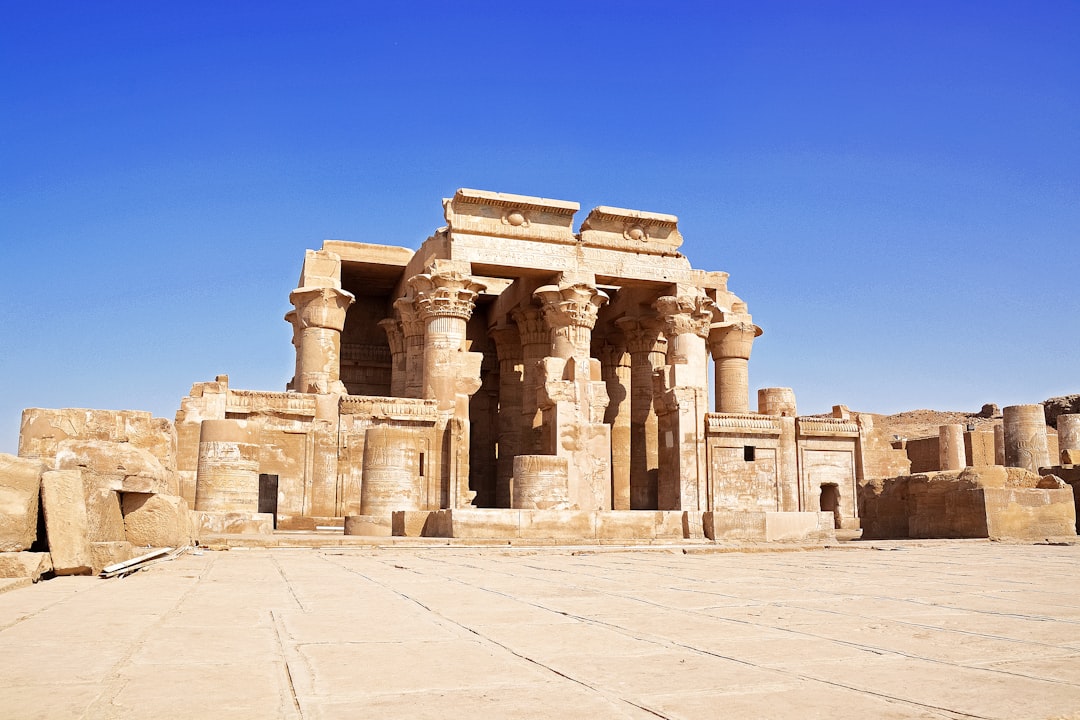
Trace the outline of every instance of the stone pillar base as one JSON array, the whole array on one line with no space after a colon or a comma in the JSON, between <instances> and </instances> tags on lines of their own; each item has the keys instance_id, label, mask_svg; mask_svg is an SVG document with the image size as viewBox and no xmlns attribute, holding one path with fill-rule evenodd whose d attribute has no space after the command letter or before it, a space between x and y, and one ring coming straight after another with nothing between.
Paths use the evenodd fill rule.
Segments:
<instances>
[{"instance_id":1,"label":"stone pillar base","mask_svg":"<svg viewBox=\"0 0 1080 720\"><path fill-rule=\"evenodd\" d=\"M215 534L262 534L269 535L273 533L273 515L269 513L195 511L191 512L192 521L196 534L200 535Z\"/></svg>"}]
</instances>

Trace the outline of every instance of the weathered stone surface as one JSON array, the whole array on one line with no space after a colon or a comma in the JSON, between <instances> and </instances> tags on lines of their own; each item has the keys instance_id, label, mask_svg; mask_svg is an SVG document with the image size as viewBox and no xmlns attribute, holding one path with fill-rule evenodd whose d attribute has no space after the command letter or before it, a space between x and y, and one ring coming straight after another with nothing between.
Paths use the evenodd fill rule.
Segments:
<instances>
[{"instance_id":1,"label":"weathered stone surface","mask_svg":"<svg viewBox=\"0 0 1080 720\"><path fill-rule=\"evenodd\" d=\"M79 469L83 471L84 480L91 488L106 488L118 491L142 493L169 493L171 475L151 452L131 444L101 440L77 438L60 441L57 445L55 464L56 469Z\"/></svg>"},{"instance_id":2,"label":"weathered stone surface","mask_svg":"<svg viewBox=\"0 0 1080 720\"><path fill-rule=\"evenodd\" d=\"M85 497L88 525L88 539L91 543L112 542L126 541L126 534L119 493L112 489L96 487L86 487L85 492Z\"/></svg>"},{"instance_id":3,"label":"weathered stone surface","mask_svg":"<svg viewBox=\"0 0 1080 720\"><path fill-rule=\"evenodd\" d=\"M127 540L137 546L164 547L178 547L192 544L192 531L189 508L185 500L179 497L159 494L125 493L123 498L122 509Z\"/></svg>"},{"instance_id":4,"label":"weathered stone surface","mask_svg":"<svg viewBox=\"0 0 1080 720\"><path fill-rule=\"evenodd\" d=\"M834 520L832 512L771 512L749 511L712 511L701 514L706 538L717 541L786 542L821 542L835 540Z\"/></svg>"},{"instance_id":5,"label":"weathered stone surface","mask_svg":"<svg viewBox=\"0 0 1080 720\"><path fill-rule=\"evenodd\" d=\"M969 538L982 537L1039 538L1075 535L1076 515L1071 492L1023 468L992 466L967 469L960 473L940 472L865 482L859 490L864 539L901 538Z\"/></svg>"},{"instance_id":6,"label":"weathered stone surface","mask_svg":"<svg viewBox=\"0 0 1080 720\"><path fill-rule=\"evenodd\" d=\"M49 547L56 575L92 574L92 558L88 537L88 526L83 479L80 470L66 470L46 471L41 477L41 496Z\"/></svg>"},{"instance_id":7,"label":"weathered stone surface","mask_svg":"<svg viewBox=\"0 0 1080 720\"><path fill-rule=\"evenodd\" d=\"M392 535L392 518L390 514L377 515L368 515L346 516L344 526L344 534L360 536L383 536L388 537Z\"/></svg>"},{"instance_id":8,"label":"weathered stone surface","mask_svg":"<svg viewBox=\"0 0 1080 720\"><path fill-rule=\"evenodd\" d=\"M426 535L425 528L432 511L393 511L391 520L392 536L418 537Z\"/></svg>"},{"instance_id":9,"label":"weathered stone surface","mask_svg":"<svg viewBox=\"0 0 1080 720\"><path fill-rule=\"evenodd\" d=\"M122 445L147 452L157 460L157 464L169 471L176 467L176 434L172 422L162 418L154 418L150 412L127 410L105 410L74 408L53 409L29 408L23 412L18 451L21 457L37 458L51 465L58 454L62 443L69 440L86 440ZM175 492L170 485L162 491Z\"/></svg>"},{"instance_id":10,"label":"weathered stone surface","mask_svg":"<svg viewBox=\"0 0 1080 720\"><path fill-rule=\"evenodd\" d=\"M36 583L43 575L53 571L53 567L50 553L44 552L0 552L0 578L20 578L25 577L29 578Z\"/></svg>"},{"instance_id":11,"label":"weathered stone surface","mask_svg":"<svg viewBox=\"0 0 1080 720\"><path fill-rule=\"evenodd\" d=\"M100 573L104 568L114 564L126 561L138 555L132 543L125 541L108 541L106 542L90 542L93 571L94 575Z\"/></svg>"},{"instance_id":12,"label":"weathered stone surface","mask_svg":"<svg viewBox=\"0 0 1080 720\"><path fill-rule=\"evenodd\" d=\"M7 454L0 454L0 552L11 552L28 550L35 541L37 533L40 478L45 466L40 461L21 458Z\"/></svg>"},{"instance_id":13,"label":"weathered stone surface","mask_svg":"<svg viewBox=\"0 0 1080 720\"><path fill-rule=\"evenodd\" d=\"M273 515L266 513L223 512L199 511L192 511L191 520L194 530L195 540L206 534L263 534L270 535L273 531Z\"/></svg>"}]
</instances>

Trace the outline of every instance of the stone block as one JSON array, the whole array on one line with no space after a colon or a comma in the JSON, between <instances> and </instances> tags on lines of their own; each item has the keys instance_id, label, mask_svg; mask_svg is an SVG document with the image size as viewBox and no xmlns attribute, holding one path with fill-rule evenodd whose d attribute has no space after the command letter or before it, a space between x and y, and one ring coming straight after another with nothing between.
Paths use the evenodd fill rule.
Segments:
<instances>
[{"instance_id":1,"label":"stone block","mask_svg":"<svg viewBox=\"0 0 1080 720\"><path fill-rule=\"evenodd\" d=\"M84 487L88 526L88 540L93 543L117 542L126 540L126 535L119 494L114 490L106 488L100 488Z\"/></svg>"},{"instance_id":2,"label":"stone block","mask_svg":"<svg viewBox=\"0 0 1080 720\"><path fill-rule=\"evenodd\" d=\"M835 539L835 533L833 529L834 521L833 513L829 512L820 513L814 512L765 512L765 535L764 539L768 542L797 542L811 540Z\"/></svg>"},{"instance_id":3,"label":"stone block","mask_svg":"<svg viewBox=\"0 0 1080 720\"><path fill-rule=\"evenodd\" d=\"M1061 465L1080 465L1080 449L1065 449L1060 452Z\"/></svg>"},{"instance_id":4,"label":"stone block","mask_svg":"<svg viewBox=\"0 0 1080 720\"><path fill-rule=\"evenodd\" d=\"M163 547L179 547L193 544L193 536L189 509L186 501L178 496L136 493L123 494L122 509L127 540L136 546Z\"/></svg>"},{"instance_id":5,"label":"stone block","mask_svg":"<svg viewBox=\"0 0 1080 720\"><path fill-rule=\"evenodd\" d=\"M662 511L611 511L595 513L595 529L596 537L602 540L611 540L654 539L657 535L658 516L662 515ZM679 527L679 537L682 537L682 524L680 520Z\"/></svg>"},{"instance_id":6,"label":"stone block","mask_svg":"<svg viewBox=\"0 0 1080 720\"><path fill-rule=\"evenodd\" d=\"M1076 535L1076 517L1072 489L984 488L981 492L986 510L986 524L988 537L996 538L1040 539Z\"/></svg>"},{"instance_id":7,"label":"stone block","mask_svg":"<svg viewBox=\"0 0 1080 720\"><path fill-rule=\"evenodd\" d=\"M0 454L0 552L16 552L30 549L37 537L38 512L41 474L44 470L44 464L37 460L26 459L7 454Z\"/></svg>"},{"instance_id":8,"label":"stone block","mask_svg":"<svg viewBox=\"0 0 1080 720\"><path fill-rule=\"evenodd\" d=\"M420 537L425 535L425 529L429 519L432 514L430 511L394 511L392 514L392 535L403 537Z\"/></svg>"},{"instance_id":9,"label":"stone block","mask_svg":"<svg viewBox=\"0 0 1080 720\"><path fill-rule=\"evenodd\" d=\"M273 533L273 515L268 513L192 511L191 518L196 539L205 534L262 534L269 535Z\"/></svg>"},{"instance_id":10,"label":"stone block","mask_svg":"<svg viewBox=\"0 0 1080 720\"><path fill-rule=\"evenodd\" d=\"M557 539L561 540L592 539L597 537L596 513L577 510L521 510L519 515L518 536L522 538L535 539Z\"/></svg>"},{"instance_id":11,"label":"stone block","mask_svg":"<svg viewBox=\"0 0 1080 720\"><path fill-rule=\"evenodd\" d=\"M57 446L55 465L57 469L81 469L84 473L84 478L88 486L137 493L168 493L174 481L171 474L151 452L128 443L76 438L60 441Z\"/></svg>"},{"instance_id":12,"label":"stone block","mask_svg":"<svg viewBox=\"0 0 1080 720\"><path fill-rule=\"evenodd\" d=\"M675 529L672 525L675 519L679 520L682 539L705 539L702 513L686 511L679 514L668 512L663 512L663 526L658 532L662 533L664 537L674 537L673 533Z\"/></svg>"},{"instance_id":13,"label":"stone block","mask_svg":"<svg viewBox=\"0 0 1080 720\"><path fill-rule=\"evenodd\" d=\"M392 535L392 517L385 515L356 515L345 517L344 530L344 535L369 536L384 536L388 537Z\"/></svg>"},{"instance_id":14,"label":"stone block","mask_svg":"<svg viewBox=\"0 0 1080 720\"><path fill-rule=\"evenodd\" d=\"M55 573L59 575L92 574L92 557L88 539L88 527L83 480L80 470L69 470L44 471L41 481L41 496L47 536Z\"/></svg>"},{"instance_id":15,"label":"stone block","mask_svg":"<svg viewBox=\"0 0 1080 720\"><path fill-rule=\"evenodd\" d=\"M94 574L99 574L103 568L113 564L129 560L138 554L133 545L127 541L109 541L105 542L90 542L93 571Z\"/></svg>"},{"instance_id":16,"label":"stone block","mask_svg":"<svg viewBox=\"0 0 1080 720\"><path fill-rule=\"evenodd\" d=\"M0 578L29 578L35 583L44 575L53 571L53 567L50 553L44 552L0 552Z\"/></svg>"},{"instance_id":17,"label":"stone block","mask_svg":"<svg viewBox=\"0 0 1080 720\"><path fill-rule=\"evenodd\" d=\"M719 510L703 512L702 519L705 538L715 541L764 540L766 536L765 512L735 511L725 511Z\"/></svg>"}]
</instances>

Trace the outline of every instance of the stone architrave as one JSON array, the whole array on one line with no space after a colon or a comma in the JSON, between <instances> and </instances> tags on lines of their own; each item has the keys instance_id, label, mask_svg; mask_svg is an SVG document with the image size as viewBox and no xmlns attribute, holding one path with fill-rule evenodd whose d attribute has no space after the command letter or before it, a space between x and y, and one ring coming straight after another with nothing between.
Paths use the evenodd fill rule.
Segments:
<instances>
[{"instance_id":1,"label":"stone architrave","mask_svg":"<svg viewBox=\"0 0 1080 720\"><path fill-rule=\"evenodd\" d=\"M543 360L543 384L538 399L544 418L543 449L546 453L568 458L568 494L572 507L581 510L610 510L612 506L610 429L603 421L608 399L599 361L591 357L591 336L599 307L608 300L607 295L597 288L591 275L563 273L558 283L540 287L533 294L541 306L551 337L550 355Z\"/></svg>"},{"instance_id":2,"label":"stone architrave","mask_svg":"<svg viewBox=\"0 0 1080 720\"><path fill-rule=\"evenodd\" d=\"M961 470L965 468L966 462L964 436L965 427L961 424L948 424L939 427L939 470Z\"/></svg>"},{"instance_id":3,"label":"stone architrave","mask_svg":"<svg viewBox=\"0 0 1080 720\"><path fill-rule=\"evenodd\" d=\"M195 511L258 513L259 474L258 469L258 446L255 442L253 428L249 426L248 421L227 419L223 420L204 420L201 427L196 488Z\"/></svg>"},{"instance_id":4,"label":"stone architrave","mask_svg":"<svg viewBox=\"0 0 1080 720\"><path fill-rule=\"evenodd\" d=\"M668 340L668 364L654 374L654 391L657 401L658 429L660 437L660 460L658 490L658 506L662 510L706 511L710 505L707 477L704 419L707 412L708 390L706 341L711 327L713 302L698 289L679 287L680 294L659 297L653 305L663 322L663 330Z\"/></svg>"},{"instance_id":5,"label":"stone architrave","mask_svg":"<svg viewBox=\"0 0 1080 720\"><path fill-rule=\"evenodd\" d=\"M1080 464L1080 414L1062 414L1057 417L1057 426L1060 461L1062 465L1071 465Z\"/></svg>"},{"instance_id":6,"label":"stone architrave","mask_svg":"<svg viewBox=\"0 0 1080 720\"><path fill-rule=\"evenodd\" d=\"M56 575L86 575L92 573L93 562L88 536L89 529L86 511L83 478L80 470L57 470L43 472L41 480L41 496L49 547Z\"/></svg>"},{"instance_id":7,"label":"stone architrave","mask_svg":"<svg viewBox=\"0 0 1080 720\"><path fill-rule=\"evenodd\" d=\"M744 303L734 303L731 313L718 313L723 317L722 321L713 325L708 336L708 344L715 363L715 407L717 412L734 413L745 413L749 411L748 397L749 391L748 364L754 339L762 334L761 329L754 325Z\"/></svg>"},{"instance_id":8,"label":"stone architrave","mask_svg":"<svg viewBox=\"0 0 1080 720\"><path fill-rule=\"evenodd\" d=\"M13 455L0 453L0 552L13 552L29 550L37 536L39 495L41 475L45 468L45 464L38 460L21 458Z\"/></svg>"},{"instance_id":9,"label":"stone architrave","mask_svg":"<svg viewBox=\"0 0 1080 720\"><path fill-rule=\"evenodd\" d=\"M351 293L336 287L299 287L290 293L290 300L296 308L295 326L300 328L298 376L294 386L298 392L323 394L328 393L346 394L346 389L340 379L341 332L344 326L347 308L356 300Z\"/></svg>"},{"instance_id":10,"label":"stone architrave","mask_svg":"<svg viewBox=\"0 0 1080 720\"><path fill-rule=\"evenodd\" d=\"M665 365L667 340L662 331L662 323L654 314L619 318L616 323L625 336L631 363L630 398L630 494L631 510L658 509L657 495L659 464L658 425L653 396L653 372Z\"/></svg>"},{"instance_id":11,"label":"stone architrave","mask_svg":"<svg viewBox=\"0 0 1080 720\"><path fill-rule=\"evenodd\" d=\"M1030 404L1004 407L1003 414L1005 455L1006 466L1024 468L1037 473L1039 469L1050 465L1044 410L1042 404Z\"/></svg>"},{"instance_id":12,"label":"stone architrave","mask_svg":"<svg viewBox=\"0 0 1080 720\"><path fill-rule=\"evenodd\" d=\"M469 489L469 452L470 442L469 399L481 386L480 374L483 358L483 353L468 352L465 347L467 323L472 314L477 296L486 287L472 278L468 263L438 260L429 264L428 271L410 278L408 284L415 297L415 306L424 325L424 340L422 397L437 400L441 419L440 424L444 438L442 464L439 476L447 494L441 506L452 508L470 506L476 494Z\"/></svg>"}]
</instances>

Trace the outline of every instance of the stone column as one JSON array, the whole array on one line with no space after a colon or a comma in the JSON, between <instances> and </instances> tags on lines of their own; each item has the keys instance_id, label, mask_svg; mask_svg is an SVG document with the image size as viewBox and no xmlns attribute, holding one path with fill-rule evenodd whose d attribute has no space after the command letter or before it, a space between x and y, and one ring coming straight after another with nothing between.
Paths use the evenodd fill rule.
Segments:
<instances>
[{"instance_id":1,"label":"stone column","mask_svg":"<svg viewBox=\"0 0 1080 720\"><path fill-rule=\"evenodd\" d=\"M630 395L630 457L631 509L657 509L657 494L659 465L658 428L653 396L653 371L664 366L668 341L661 332L662 323L655 315L621 318L615 322L625 336L631 364Z\"/></svg>"},{"instance_id":2,"label":"stone column","mask_svg":"<svg viewBox=\"0 0 1080 720\"><path fill-rule=\"evenodd\" d=\"M1065 465L1080 464L1080 414L1063 414L1058 416L1057 421L1058 440L1060 457L1060 464Z\"/></svg>"},{"instance_id":3,"label":"stone column","mask_svg":"<svg viewBox=\"0 0 1080 720\"><path fill-rule=\"evenodd\" d=\"M510 491L514 470L514 458L520 454L523 382L522 350L521 337L516 325L504 324L491 329L489 334L495 344L499 363L499 400L497 441L498 445L497 474L495 493L495 507L510 508Z\"/></svg>"},{"instance_id":4,"label":"stone column","mask_svg":"<svg viewBox=\"0 0 1080 720\"><path fill-rule=\"evenodd\" d=\"M631 510L631 401L630 397L632 377L631 361L623 334L619 332L608 335L600 351L601 366L609 400L604 419L611 429L612 463L612 501L614 510Z\"/></svg>"},{"instance_id":5,"label":"stone column","mask_svg":"<svg viewBox=\"0 0 1080 720\"><path fill-rule=\"evenodd\" d=\"M1041 467L1050 466L1044 410L1042 404L1029 404L1004 407L1003 417L1006 465L1012 467L1022 467L1037 473Z\"/></svg>"},{"instance_id":6,"label":"stone column","mask_svg":"<svg viewBox=\"0 0 1080 720\"><path fill-rule=\"evenodd\" d=\"M659 510L701 511L710 509L707 479L704 419L707 412L708 385L706 339L710 331L713 303L703 292L694 288L681 289L680 295L659 297L653 305L663 322L663 331L668 340L668 363L654 375L658 404L658 420L660 439L660 458L658 492Z\"/></svg>"},{"instance_id":7,"label":"stone column","mask_svg":"<svg viewBox=\"0 0 1080 720\"><path fill-rule=\"evenodd\" d=\"M469 490L469 397L481 387L480 373L483 355L465 350L466 326L472 314L477 294L486 287L472 279L468 262L436 260L429 267L428 272L410 278L408 283L415 297L415 306L424 325L424 341L422 383L422 397L436 400L442 417L441 424L444 435L440 474L443 507L456 508L469 506L476 493Z\"/></svg>"},{"instance_id":8,"label":"stone column","mask_svg":"<svg viewBox=\"0 0 1080 720\"><path fill-rule=\"evenodd\" d=\"M965 426L961 424L947 424L939 427L939 470L945 471L962 470L966 467L964 436Z\"/></svg>"},{"instance_id":9,"label":"stone column","mask_svg":"<svg viewBox=\"0 0 1080 720\"><path fill-rule=\"evenodd\" d=\"M541 362L549 354L551 347L550 331L545 324L539 307L528 305L514 310L511 315L518 328L522 347L522 390L520 448L520 454L538 454L541 450L542 415L537 404L537 394L541 383Z\"/></svg>"},{"instance_id":10,"label":"stone column","mask_svg":"<svg viewBox=\"0 0 1080 720\"><path fill-rule=\"evenodd\" d=\"M608 399L599 361L591 358L591 336L599 307L608 300L607 295L598 289L592 276L564 273L557 284L540 287L534 293L542 308L544 319L550 331L550 352L543 362L543 383L538 398L543 415L542 453L568 458L568 494L573 507L583 510L608 510L612 508L610 428L603 422Z\"/></svg>"},{"instance_id":11,"label":"stone column","mask_svg":"<svg viewBox=\"0 0 1080 720\"><path fill-rule=\"evenodd\" d=\"M391 354L391 382L390 395L396 397L406 397L407 369L407 356L405 351L404 336L400 321L395 318L387 318L377 323L386 333Z\"/></svg>"},{"instance_id":12,"label":"stone column","mask_svg":"<svg viewBox=\"0 0 1080 720\"><path fill-rule=\"evenodd\" d=\"M424 340L425 321L421 319L415 303L415 298L411 290L406 296L395 301L394 306L400 321L403 340L403 351L405 358L405 379L403 383L403 396L413 398L423 398Z\"/></svg>"},{"instance_id":13,"label":"stone column","mask_svg":"<svg viewBox=\"0 0 1080 720\"><path fill-rule=\"evenodd\" d=\"M566 457L547 455L519 455L514 459L513 468L514 477L511 507L515 509L534 509L547 510L568 509L570 505L568 494L568 461Z\"/></svg>"},{"instance_id":14,"label":"stone column","mask_svg":"<svg viewBox=\"0 0 1080 720\"><path fill-rule=\"evenodd\" d=\"M715 385L715 412L730 413L747 413L749 409L749 393L748 366L753 340L762 333L747 317L734 322L719 323L713 326L708 336L709 348L715 363L714 373Z\"/></svg>"},{"instance_id":15,"label":"stone column","mask_svg":"<svg viewBox=\"0 0 1080 720\"><path fill-rule=\"evenodd\" d=\"M290 293L290 300L296 308L297 323L300 329L298 384L294 386L298 392L323 394L328 393L346 394L346 389L340 379L340 339L348 307L354 302L354 296L348 292L334 287L300 287Z\"/></svg>"},{"instance_id":16,"label":"stone column","mask_svg":"<svg viewBox=\"0 0 1080 720\"><path fill-rule=\"evenodd\" d=\"M389 518L392 512L398 510L423 510L424 493L419 472L419 456L414 431L410 429L385 426L373 426L365 431L363 462L364 473L361 488L361 514Z\"/></svg>"},{"instance_id":17,"label":"stone column","mask_svg":"<svg viewBox=\"0 0 1080 720\"><path fill-rule=\"evenodd\" d=\"M758 390L758 413L764 415L791 417L797 417L797 408L795 395L792 388L762 388Z\"/></svg>"},{"instance_id":18,"label":"stone column","mask_svg":"<svg viewBox=\"0 0 1080 720\"><path fill-rule=\"evenodd\" d=\"M196 480L195 511L258 513L259 476L258 446L255 434L256 428L250 426L246 420L202 420L200 431L198 465Z\"/></svg>"}]
</instances>

